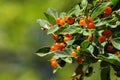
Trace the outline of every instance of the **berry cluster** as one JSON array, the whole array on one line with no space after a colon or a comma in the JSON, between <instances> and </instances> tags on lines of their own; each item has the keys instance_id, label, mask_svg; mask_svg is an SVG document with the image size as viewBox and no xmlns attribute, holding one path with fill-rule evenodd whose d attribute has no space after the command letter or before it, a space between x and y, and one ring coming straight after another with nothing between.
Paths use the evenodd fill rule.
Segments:
<instances>
[{"instance_id":1,"label":"berry cluster","mask_svg":"<svg viewBox=\"0 0 120 80\"><path fill-rule=\"evenodd\" d=\"M65 47L65 44L63 43L56 43L52 46L51 47L51 51L55 51L58 50L62 51Z\"/></svg>"},{"instance_id":2,"label":"berry cluster","mask_svg":"<svg viewBox=\"0 0 120 80\"><path fill-rule=\"evenodd\" d=\"M64 67L66 63L77 63L78 67L76 68L75 72L72 77L72 80L84 80L82 79L86 76L89 77L93 72L93 68L92 64L101 61L101 69L107 68L108 71L111 65L116 72L119 76L120 70L118 67L120 67L120 31L119 33L120 27L119 29L120 23L120 18L119 16L120 10L113 10L114 8L113 2L108 0L104 0L101 2L97 1L95 2L92 1L91 0L90 4L88 0L81 0L82 2L78 5L72 9L67 13L63 12L65 13L58 14L55 10L51 9L51 12L49 9L47 15L48 21L40 20L41 27L42 25L44 29L49 35L50 33L55 41L55 42L52 46L41 49L38 52L39 56L41 56L49 54L53 54L53 56L50 60L51 65L55 70L53 71L57 71L58 69L62 69L62 67ZM45 52L44 54L40 54L43 52ZM105 72L103 71L101 70L101 72ZM91 4L91 2L92 2L94 3ZM101 79L105 80L102 78L101 78ZM79 75L79 79L78 77Z\"/></svg>"}]
</instances>

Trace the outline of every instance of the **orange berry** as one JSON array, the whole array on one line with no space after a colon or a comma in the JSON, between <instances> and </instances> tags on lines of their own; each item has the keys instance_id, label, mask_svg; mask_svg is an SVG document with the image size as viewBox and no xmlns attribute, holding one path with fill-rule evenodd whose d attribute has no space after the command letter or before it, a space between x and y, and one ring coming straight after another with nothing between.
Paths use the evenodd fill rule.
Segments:
<instances>
[{"instance_id":1,"label":"orange berry","mask_svg":"<svg viewBox=\"0 0 120 80\"><path fill-rule=\"evenodd\" d=\"M94 29L95 26L93 22L88 22L87 27L89 29Z\"/></svg>"},{"instance_id":2,"label":"orange berry","mask_svg":"<svg viewBox=\"0 0 120 80\"><path fill-rule=\"evenodd\" d=\"M115 54L118 56L120 56L120 51L117 51Z\"/></svg>"},{"instance_id":3,"label":"orange berry","mask_svg":"<svg viewBox=\"0 0 120 80\"><path fill-rule=\"evenodd\" d=\"M67 19L67 23L71 25L74 24L75 20L73 17L68 17Z\"/></svg>"},{"instance_id":4,"label":"orange berry","mask_svg":"<svg viewBox=\"0 0 120 80\"><path fill-rule=\"evenodd\" d=\"M68 18L68 16L65 16L64 19L65 22L67 22Z\"/></svg>"},{"instance_id":5,"label":"orange berry","mask_svg":"<svg viewBox=\"0 0 120 80\"><path fill-rule=\"evenodd\" d=\"M69 37L64 37L64 42L67 42L71 40Z\"/></svg>"},{"instance_id":6,"label":"orange berry","mask_svg":"<svg viewBox=\"0 0 120 80\"><path fill-rule=\"evenodd\" d=\"M110 7L106 7L104 11L105 14L111 14L112 12L112 8Z\"/></svg>"},{"instance_id":7,"label":"orange berry","mask_svg":"<svg viewBox=\"0 0 120 80\"><path fill-rule=\"evenodd\" d=\"M77 53L73 51L71 55L73 56L71 57L76 57L77 55Z\"/></svg>"},{"instance_id":8,"label":"orange berry","mask_svg":"<svg viewBox=\"0 0 120 80\"><path fill-rule=\"evenodd\" d=\"M80 18L79 25L82 26L86 26L86 23L85 18Z\"/></svg>"},{"instance_id":9,"label":"orange berry","mask_svg":"<svg viewBox=\"0 0 120 80\"><path fill-rule=\"evenodd\" d=\"M57 59L54 58L50 59L50 62L57 61L55 60Z\"/></svg>"},{"instance_id":10,"label":"orange berry","mask_svg":"<svg viewBox=\"0 0 120 80\"><path fill-rule=\"evenodd\" d=\"M63 26L64 26L65 22L63 19L61 21L60 19L60 24L58 25Z\"/></svg>"},{"instance_id":11,"label":"orange berry","mask_svg":"<svg viewBox=\"0 0 120 80\"><path fill-rule=\"evenodd\" d=\"M80 80L76 77L75 77L73 78L71 79L73 80Z\"/></svg>"},{"instance_id":12,"label":"orange berry","mask_svg":"<svg viewBox=\"0 0 120 80\"><path fill-rule=\"evenodd\" d=\"M60 20L62 20L62 18L57 18L56 20L56 24L60 24Z\"/></svg>"},{"instance_id":13,"label":"orange berry","mask_svg":"<svg viewBox=\"0 0 120 80\"><path fill-rule=\"evenodd\" d=\"M80 45L79 47L78 45L76 49L79 51L81 49Z\"/></svg>"},{"instance_id":14,"label":"orange berry","mask_svg":"<svg viewBox=\"0 0 120 80\"><path fill-rule=\"evenodd\" d=\"M92 43L94 41L94 37L91 37L90 40Z\"/></svg>"},{"instance_id":15,"label":"orange berry","mask_svg":"<svg viewBox=\"0 0 120 80\"><path fill-rule=\"evenodd\" d=\"M94 29L95 26L94 23L93 19L89 16L88 19L87 24L87 28L90 29Z\"/></svg>"},{"instance_id":16,"label":"orange berry","mask_svg":"<svg viewBox=\"0 0 120 80\"><path fill-rule=\"evenodd\" d=\"M57 24L61 26L64 26L65 22L62 18L57 18L56 21Z\"/></svg>"},{"instance_id":17,"label":"orange berry","mask_svg":"<svg viewBox=\"0 0 120 80\"><path fill-rule=\"evenodd\" d=\"M77 61L78 64L82 64L82 59L78 58Z\"/></svg>"},{"instance_id":18,"label":"orange berry","mask_svg":"<svg viewBox=\"0 0 120 80\"><path fill-rule=\"evenodd\" d=\"M56 43L52 46L51 47L51 51L60 50L61 51L65 48L65 44L63 43Z\"/></svg>"},{"instance_id":19,"label":"orange berry","mask_svg":"<svg viewBox=\"0 0 120 80\"><path fill-rule=\"evenodd\" d=\"M53 60L52 62L51 60L51 66L55 68L56 67L58 66L58 62Z\"/></svg>"},{"instance_id":20,"label":"orange berry","mask_svg":"<svg viewBox=\"0 0 120 80\"><path fill-rule=\"evenodd\" d=\"M112 36L112 32L109 30L104 30L102 33L102 35L106 37L106 38L110 38L108 37Z\"/></svg>"},{"instance_id":21,"label":"orange berry","mask_svg":"<svg viewBox=\"0 0 120 80\"><path fill-rule=\"evenodd\" d=\"M59 46L59 50L61 50L61 51L65 48L65 44L64 43L60 43Z\"/></svg>"},{"instance_id":22,"label":"orange berry","mask_svg":"<svg viewBox=\"0 0 120 80\"><path fill-rule=\"evenodd\" d=\"M55 43L54 46L58 47L59 45L59 43Z\"/></svg>"},{"instance_id":23,"label":"orange berry","mask_svg":"<svg viewBox=\"0 0 120 80\"><path fill-rule=\"evenodd\" d=\"M54 40L58 41L59 40L59 36L54 34L52 35Z\"/></svg>"},{"instance_id":24,"label":"orange berry","mask_svg":"<svg viewBox=\"0 0 120 80\"><path fill-rule=\"evenodd\" d=\"M64 36L64 42L66 42L70 41L73 37L71 34L67 34L65 38Z\"/></svg>"},{"instance_id":25,"label":"orange berry","mask_svg":"<svg viewBox=\"0 0 120 80\"><path fill-rule=\"evenodd\" d=\"M113 51L113 46L109 45L108 44L107 50L109 51Z\"/></svg>"},{"instance_id":26,"label":"orange berry","mask_svg":"<svg viewBox=\"0 0 120 80\"><path fill-rule=\"evenodd\" d=\"M98 38L98 42L105 42L106 41L106 37L105 36L101 36Z\"/></svg>"},{"instance_id":27,"label":"orange berry","mask_svg":"<svg viewBox=\"0 0 120 80\"><path fill-rule=\"evenodd\" d=\"M73 36L71 34L67 34L66 37L70 38L71 40Z\"/></svg>"},{"instance_id":28,"label":"orange berry","mask_svg":"<svg viewBox=\"0 0 120 80\"><path fill-rule=\"evenodd\" d=\"M51 51L55 51L55 46L51 46L50 52Z\"/></svg>"},{"instance_id":29,"label":"orange berry","mask_svg":"<svg viewBox=\"0 0 120 80\"><path fill-rule=\"evenodd\" d=\"M88 17L88 23L94 23L93 19L89 16Z\"/></svg>"},{"instance_id":30,"label":"orange berry","mask_svg":"<svg viewBox=\"0 0 120 80\"><path fill-rule=\"evenodd\" d=\"M65 44L64 43L60 43L60 46L64 48L65 46Z\"/></svg>"}]
</instances>

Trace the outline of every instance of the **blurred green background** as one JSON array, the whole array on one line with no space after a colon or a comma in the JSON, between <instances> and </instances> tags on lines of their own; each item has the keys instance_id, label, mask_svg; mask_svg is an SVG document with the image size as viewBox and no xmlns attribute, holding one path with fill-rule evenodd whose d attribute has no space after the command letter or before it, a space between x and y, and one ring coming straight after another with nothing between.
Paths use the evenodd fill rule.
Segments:
<instances>
[{"instance_id":1,"label":"blurred green background","mask_svg":"<svg viewBox=\"0 0 120 80\"><path fill-rule=\"evenodd\" d=\"M53 68L52 68L47 60L48 58L49 60L50 56L42 58L38 57L33 53L41 47L50 45L54 42L50 35L45 35L47 34L43 31L41 31L39 24L35 21L40 18L45 19L44 12L46 12L48 8L53 8L57 10L59 12L63 11L67 11L76 4L80 2L80 0L0 0L0 80L71 80L71 76L73 72L75 69L76 65L71 66L71 65L68 64L68 65L56 74L52 74L52 72ZM98 71L99 73L99 69L100 68L96 67L97 73L92 76L91 79L85 79L88 80L99 80ZM99 65L100 64L96 65L99 66Z\"/></svg>"}]
</instances>

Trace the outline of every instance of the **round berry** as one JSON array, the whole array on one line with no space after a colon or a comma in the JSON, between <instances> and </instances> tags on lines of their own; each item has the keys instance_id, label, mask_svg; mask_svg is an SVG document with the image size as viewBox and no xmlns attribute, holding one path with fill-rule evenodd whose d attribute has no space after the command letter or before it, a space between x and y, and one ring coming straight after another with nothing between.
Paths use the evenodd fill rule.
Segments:
<instances>
[{"instance_id":1,"label":"round berry","mask_svg":"<svg viewBox=\"0 0 120 80\"><path fill-rule=\"evenodd\" d=\"M61 25L59 26L64 26L65 22L62 18L57 18L56 20L56 24Z\"/></svg>"},{"instance_id":2,"label":"round berry","mask_svg":"<svg viewBox=\"0 0 120 80\"><path fill-rule=\"evenodd\" d=\"M65 37L64 40L64 42L67 42L71 40L69 37Z\"/></svg>"},{"instance_id":3,"label":"round berry","mask_svg":"<svg viewBox=\"0 0 120 80\"><path fill-rule=\"evenodd\" d=\"M73 78L71 79L73 80L80 80L76 77L75 77Z\"/></svg>"},{"instance_id":4,"label":"round berry","mask_svg":"<svg viewBox=\"0 0 120 80\"><path fill-rule=\"evenodd\" d=\"M86 26L86 23L85 18L80 18L79 25L82 26Z\"/></svg>"},{"instance_id":5,"label":"round berry","mask_svg":"<svg viewBox=\"0 0 120 80\"><path fill-rule=\"evenodd\" d=\"M107 50L109 51L113 51L113 46L109 45L108 44Z\"/></svg>"},{"instance_id":6,"label":"round berry","mask_svg":"<svg viewBox=\"0 0 120 80\"><path fill-rule=\"evenodd\" d=\"M56 24L58 24L59 25L61 20L63 19L61 18L57 18L56 20Z\"/></svg>"},{"instance_id":7,"label":"round berry","mask_svg":"<svg viewBox=\"0 0 120 80\"><path fill-rule=\"evenodd\" d=\"M112 36L112 32L109 30L104 30L102 33L102 35L106 37L106 38L110 38L108 37Z\"/></svg>"},{"instance_id":8,"label":"round berry","mask_svg":"<svg viewBox=\"0 0 120 80\"><path fill-rule=\"evenodd\" d=\"M75 20L73 17L68 17L67 19L67 23L71 25L74 24Z\"/></svg>"},{"instance_id":9,"label":"round berry","mask_svg":"<svg viewBox=\"0 0 120 80\"><path fill-rule=\"evenodd\" d=\"M51 46L50 51L55 51L55 46Z\"/></svg>"},{"instance_id":10,"label":"round berry","mask_svg":"<svg viewBox=\"0 0 120 80\"><path fill-rule=\"evenodd\" d=\"M106 37L105 36L101 36L98 38L98 42L105 42L106 41Z\"/></svg>"},{"instance_id":11,"label":"round berry","mask_svg":"<svg viewBox=\"0 0 120 80\"><path fill-rule=\"evenodd\" d=\"M110 7L106 7L104 11L105 14L111 14L112 12L112 8Z\"/></svg>"},{"instance_id":12,"label":"round berry","mask_svg":"<svg viewBox=\"0 0 120 80\"><path fill-rule=\"evenodd\" d=\"M95 26L93 22L88 22L87 27L89 29L94 29Z\"/></svg>"},{"instance_id":13,"label":"round berry","mask_svg":"<svg viewBox=\"0 0 120 80\"><path fill-rule=\"evenodd\" d=\"M81 47L79 46L78 45L76 49L79 51Z\"/></svg>"},{"instance_id":14,"label":"round berry","mask_svg":"<svg viewBox=\"0 0 120 80\"><path fill-rule=\"evenodd\" d=\"M120 56L120 51L117 51L115 54L118 56Z\"/></svg>"},{"instance_id":15,"label":"round berry","mask_svg":"<svg viewBox=\"0 0 120 80\"><path fill-rule=\"evenodd\" d=\"M68 34L65 36L71 39L74 37L70 34Z\"/></svg>"},{"instance_id":16,"label":"round berry","mask_svg":"<svg viewBox=\"0 0 120 80\"><path fill-rule=\"evenodd\" d=\"M59 40L59 36L54 34L52 35L54 40L58 41Z\"/></svg>"},{"instance_id":17,"label":"round berry","mask_svg":"<svg viewBox=\"0 0 120 80\"><path fill-rule=\"evenodd\" d=\"M50 61L51 62L56 61L56 59L55 58L51 58Z\"/></svg>"},{"instance_id":18,"label":"round berry","mask_svg":"<svg viewBox=\"0 0 120 80\"><path fill-rule=\"evenodd\" d=\"M82 64L82 59L78 58L77 61L78 64Z\"/></svg>"},{"instance_id":19,"label":"round berry","mask_svg":"<svg viewBox=\"0 0 120 80\"><path fill-rule=\"evenodd\" d=\"M73 51L72 54L71 52L72 57L76 57L77 55L77 53Z\"/></svg>"},{"instance_id":20,"label":"round berry","mask_svg":"<svg viewBox=\"0 0 120 80\"><path fill-rule=\"evenodd\" d=\"M51 60L51 66L55 68L58 66L58 62L53 60L52 62Z\"/></svg>"},{"instance_id":21,"label":"round berry","mask_svg":"<svg viewBox=\"0 0 120 80\"><path fill-rule=\"evenodd\" d=\"M60 24L58 25L63 26L65 25L65 21L62 19L61 21L60 19Z\"/></svg>"}]
</instances>

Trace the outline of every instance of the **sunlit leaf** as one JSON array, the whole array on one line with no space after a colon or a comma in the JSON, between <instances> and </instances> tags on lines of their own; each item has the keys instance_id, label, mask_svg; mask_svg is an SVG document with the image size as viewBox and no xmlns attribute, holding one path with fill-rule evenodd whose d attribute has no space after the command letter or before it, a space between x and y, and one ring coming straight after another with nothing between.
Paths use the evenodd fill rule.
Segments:
<instances>
[{"instance_id":1,"label":"sunlit leaf","mask_svg":"<svg viewBox=\"0 0 120 80\"><path fill-rule=\"evenodd\" d=\"M103 13L106 7L112 4L111 2L105 2L103 3L96 8L92 13L91 15L92 19L94 19L102 13Z\"/></svg>"},{"instance_id":2,"label":"sunlit leaf","mask_svg":"<svg viewBox=\"0 0 120 80\"><path fill-rule=\"evenodd\" d=\"M49 23L54 24L56 24L56 19L51 15L47 13L44 13L47 18L49 22Z\"/></svg>"},{"instance_id":3,"label":"sunlit leaf","mask_svg":"<svg viewBox=\"0 0 120 80\"><path fill-rule=\"evenodd\" d=\"M58 12L52 8L48 8L47 13L51 15L55 18L58 18Z\"/></svg>"},{"instance_id":4,"label":"sunlit leaf","mask_svg":"<svg viewBox=\"0 0 120 80\"><path fill-rule=\"evenodd\" d=\"M55 51L54 54L59 57L61 58L64 57L71 57L72 50L70 48L66 48L62 51Z\"/></svg>"},{"instance_id":5,"label":"sunlit leaf","mask_svg":"<svg viewBox=\"0 0 120 80\"><path fill-rule=\"evenodd\" d=\"M60 17L64 19L64 18L67 14L65 12L61 12L63 13L60 13Z\"/></svg>"},{"instance_id":6,"label":"sunlit leaf","mask_svg":"<svg viewBox=\"0 0 120 80\"><path fill-rule=\"evenodd\" d=\"M111 41L113 42L112 43L115 48L119 50L120 50L120 39L115 39Z\"/></svg>"},{"instance_id":7,"label":"sunlit leaf","mask_svg":"<svg viewBox=\"0 0 120 80\"><path fill-rule=\"evenodd\" d=\"M58 30L59 29L58 25L56 25L52 26L48 31L47 34L51 34Z\"/></svg>"},{"instance_id":8,"label":"sunlit leaf","mask_svg":"<svg viewBox=\"0 0 120 80\"><path fill-rule=\"evenodd\" d=\"M68 63L72 63L72 58L68 57L64 58L60 58L63 60Z\"/></svg>"},{"instance_id":9,"label":"sunlit leaf","mask_svg":"<svg viewBox=\"0 0 120 80\"><path fill-rule=\"evenodd\" d=\"M49 22L45 20L39 19L37 21L40 25L42 27L47 29L51 28L49 26Z\"/></svg>"},{"instance_id":10,"label":"sunlit leaf","mask_svg":"<svg viewBox=\"0 0 120 80\"><path fill-rule=\"evenodd\" d=\"M40 48L37 52L36 50L35 54L41 57L45 56L49 54L51 54L53 53L48 51L50 51L50 47L42 47L44 48Z\"/></svg>"},{"instance_id":11,"label":"sunlit leaf","mask_svg":"<svg viewBox=\"0 0 120 80\"><path fill-rule=\"evenodd\" d=\"M88 1L89 0L82 0L81 5L80 6L84 9L87 7Z\"/></svg>"},{"instance_id":12,"label":"sunlit leaf","mask_svg":"<svg viewBox=\"0 0 120 80\"><path fill-rule=\"evenodd\" d=\"M69 26L69 27L65 29L60 33L63 34L73 34L77 32L79 30L83 30L78 26Z\"/></svg>"},{"instance_id":13,"label":"sunlit leaf","mask_svg":"<svg viewBox=\"0 0 120 80\"><path fill-rule=\"evenodd\" d=\"M90 43L90 41L88 40L86 40L82 42L81 45L82 48L87 48Z\"/></svg>"},{"instance_id":14,"label":"sunlit leaf","mask_svg":"<svg viewBox=\"0 0 120 80\"><path fill-rule=\"evenodd\" d=\"M102 55L98 55L98 57L99 59L110 63L116 65L120 66L120 59L114 54L108 53L106 53Z\"/></svg>"}]
</instances>

